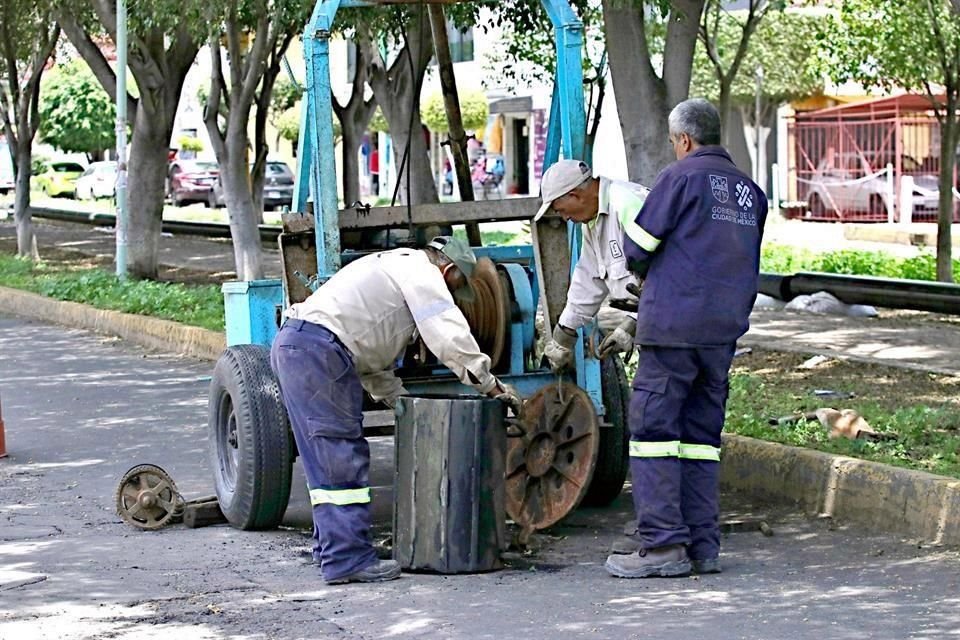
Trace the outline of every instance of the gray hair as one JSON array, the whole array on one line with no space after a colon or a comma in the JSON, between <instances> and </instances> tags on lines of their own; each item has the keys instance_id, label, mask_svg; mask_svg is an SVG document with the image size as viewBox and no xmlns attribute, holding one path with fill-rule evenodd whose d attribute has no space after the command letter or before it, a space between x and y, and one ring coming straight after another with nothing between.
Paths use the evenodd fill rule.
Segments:
<instances>
[{"instance_id":1,"label":"gray hair","mask_svg":"<svg viewBox=\"0 0 960 640\"><path fill-rule=\"evenodd\" d=\"M718 111L709 101L701 98L693 98L679 103L671 112L668 119L669 131L672 135L686 134L698 145L719 145L721 141L721 123Z\"/></svg>"}]
</instances>

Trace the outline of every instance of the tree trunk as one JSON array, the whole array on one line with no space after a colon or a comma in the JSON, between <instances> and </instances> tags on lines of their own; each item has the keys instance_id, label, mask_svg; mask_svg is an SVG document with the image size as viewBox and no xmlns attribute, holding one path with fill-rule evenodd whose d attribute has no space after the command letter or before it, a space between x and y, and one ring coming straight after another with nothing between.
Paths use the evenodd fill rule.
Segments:
<instances>
[{"instance_id":1,"label":"tree trunk","mask_svg":"<svg viewBox=\"0 0 960 640\"><path fill-rule=\"evenodd\" d=\"M262 214L256 210L249 183L249 168L246 152L248 137L245 131L246 118L241 118L238 112L231 111L229 124L227 128L227 138L231 141L226 147L224 157L218 157L221 169L220 178L224 188L225 199L229 217L238 280L249 281L263 278L262 250L259 235L258 224Z\"/></svg>"},{"instance_id":2,"label":"tree trunk","mask_svg":"<svg viewBox=\"0 0 960 640\"><path fill-rule=\"evenodd\" d=\"M644 26L644 7L612 0L602 0L607 48L614 89L624 140L629 178L647 185L652 185L660 171L675 159L669 144L667 120L671 109L688 96L694 51L698 35L701 14L705 0L676 0L672 1L663 58L670 62L664 66L662 77L658 77L651 62L650 50Z\"/></svg>"},{"instance_id":3,"label":"tree trunk","mask_svg":"<svg viewBox=\"0 0 960 640\"><path fill-rule=\"evenodd\" d=\"M373 61L370 66L370 83L388 124L393 143L393 154L404 202L419 204L439 201L437 186L432 172L419 109L419 98L424 74L432 55L430 28L424 12L420 14L421 20L412 20L407 43L389 69L385 69L379 53L371 42L365 43L369 53L368 58ZM403 174L398 173L409 141L409 151Z\"/></svg>"},{"instance_id":4,"label":"tree trunk","mask_svg":"<svg viewBox=\"0 0 960 640\"><path fill-rule=\"evenodd\" d=\"M131 277L145 279L156 279L158 274L158 254L165 194L164 190L168 164L167 155L172 132L175 107L169 111L156 102L142 99L137 110L132 135L128 168L129 173L127 243L127 270Z\"/></svg>"},{"instance_id":5,"label":"tree trunk","mask_svg":"<svg viewBox=\"0 0 960 640\"><path fill-rule=\"evenodd\" d=\"M354 203L360 201L359 172L360 168L357 154L362 138L365 127L347 126L342 121L341 125L342 137L341 141L342 149L342 164L343 178L342 183L344 203L346 208L352 207Z\"/></svg>"},{"instance_id":6,"label":"tree trunk","mask_svg":"<svg viewBox=\"0 0 960 640\"><path fill-rule=\"evenodd\" d=\"M22 137L16 150L17 165L14 210L14 221L16 226L17 240L17 255L23 257L29 257L34 260L39 259L36 240L30 208L31 148L32 150L32 139ZM22 127L20 131L26 131Z\"/></svg>"},{"instance_id":7,"label":"tree trunk","mask_svg":"<svg viewBox=\"0 0 960 640\"><path fill-rule=\"evenodd\" d=\"M958 142L958 131L960 124L956 116L956 99L948 99L944 117L941 123L942 131L940 150L940 173L938 182L939 196L939 205L937 247L937 280L943 282L953 282L952 265L952 227L954 207L954 198L953 193L956 162L955 150Z\"/></svg>"}]
</instances>

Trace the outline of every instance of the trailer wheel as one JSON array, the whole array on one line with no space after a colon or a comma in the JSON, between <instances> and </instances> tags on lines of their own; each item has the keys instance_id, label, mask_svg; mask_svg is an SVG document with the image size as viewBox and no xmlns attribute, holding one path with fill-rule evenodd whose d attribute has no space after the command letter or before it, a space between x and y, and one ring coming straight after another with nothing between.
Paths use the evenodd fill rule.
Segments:
<instances>
[{"instance_id":1,"label":"trailer wheel","mask_svg":"<svg viewBox=\"0 0 960 640\"><path fill-rule=\"evenodd\" d=\"M245 530L260 530L274 528L280 523L288 504L295 447L277 381L269 363L269 349L258 345L239 345L227 348L216 363L210 386L208 410L209 456L214 473L215 489L221 510L233 527Z\"/></svg>"},{"instance_id":2,"label":"trailer wheel","mask_svg":"<svg viewBox=\"0 0 960 640\"><path fill-rule=\"evenodd\" d=\"M584 506L604 506L610 503L621 493L629 465L629 432L627 421L629 407L630 391L621 357L609 357L601 361L601 386L605 409L604 424L599 431L600 435L598 454L591 482L583 501Z\"/></svg>"}]
</instances>

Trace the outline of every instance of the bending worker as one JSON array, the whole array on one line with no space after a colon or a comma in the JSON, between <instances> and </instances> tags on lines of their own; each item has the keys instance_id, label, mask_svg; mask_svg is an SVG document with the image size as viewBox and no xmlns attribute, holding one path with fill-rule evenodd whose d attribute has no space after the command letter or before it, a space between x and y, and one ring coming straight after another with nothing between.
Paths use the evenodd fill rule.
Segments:
<instances>
[{"instance_id":1,"label":"bending worker","mask_svg":"<svg viewBox=\"0 0 960 640\"><path fill-rule=\"evenodd\" d=\"M738 169L722 146L719 112L706 100L692 99L678 104L669 115L669 137L678 161L663 170L644 207L626 229L625 250L630 269L644 278L644 292L639 302L637 342L641 347L629 412L631 471L638 526L635 552L609 555L605 568L616 577L635 578L719 572L719 458L730 367L737 339L747 331L749 316L756 296L761 240L768 204L762 189Z\"/></svg>"},{"instance_id":2,"label":"bending worker","mask_svg":"<svg viewBox=\"0 0 960 640\"><path fill-rule=\"evenodd\" d=\"M477 260L465 243L447 236L433 239L424 250L398 249L365 256L341 269L305 301L291 306L271 349L271 363L278 379L310 490L314 524L314 556L327 583L372 582L397 578L401 570L394 560L379 560L370 541L369 446L362 434L363 390L392 408L405 390L392 368L418 330L427 347L465 383L510 405L518 416L523 401L512 387L502 383L490 373L491 359L481 352L451 294L468 299L473 295L468 281Z\"/></svg>"},{"instance_id":3,"label":"bending worker","mask_svg":"<svg viewBox=\"0 0 960 640\"><path fill-rule=\"evenodd\" d=\"M649 190L641 185L594 176L586 163L576 160L560 160L548 168L541 181L542 205L533 220L537 221L551 209L566 221L572 221L583 225L581 253L573 274L567 296L567 302L544 352L553 370L558 371L573 365L574 357L573 348L577 339L577 329L587 324L596 316L605 335L599 349L600 357L632 350L636 326L636 313L620 311L602 303L608 298L635 298L626 287L637 280L628 270L623 246L623 222L631 223L643 205Z\"/></svg>"}]
</instances>

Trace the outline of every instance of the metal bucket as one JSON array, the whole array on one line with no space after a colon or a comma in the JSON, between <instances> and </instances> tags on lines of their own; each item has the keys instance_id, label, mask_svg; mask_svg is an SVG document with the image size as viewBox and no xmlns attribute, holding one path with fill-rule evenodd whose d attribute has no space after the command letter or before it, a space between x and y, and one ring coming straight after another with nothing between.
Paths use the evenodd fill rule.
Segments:
<instances>
[{"instance_id":1,"label":"metal bucket","mask_svg":"<svg viewBox=\"0 0 960 640\"><path fill-rule=\"evenodd\" d=\"M393 546L394 557L404 569L433 571L441 573L464 573L501 569L500 552L506 543L504 478L506 443L504 405L498 401L476 396L404 396L398 401L395 441L395 464Z\"/></svg>"}]
</instances>

